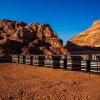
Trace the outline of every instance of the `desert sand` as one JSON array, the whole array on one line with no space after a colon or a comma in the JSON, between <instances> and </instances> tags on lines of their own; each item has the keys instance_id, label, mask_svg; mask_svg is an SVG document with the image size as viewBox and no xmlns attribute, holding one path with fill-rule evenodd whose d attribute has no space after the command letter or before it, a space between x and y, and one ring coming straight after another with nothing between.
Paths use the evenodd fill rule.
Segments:
<instances>
[{"instance_id":1,"label":"desert sand","mask_svg":"<svg viewBox=\"0 0 100 100\"><path fill-rule=\"evenodd\" d=\"M78 72L74 71L70 71L61 69L55 69L43 67L39 67L27 65L20 64L6 63L1 63L0 66L0 100L100 100L100 76L98 75L91 74L90 76L90 78L88 73Z\"/></svg>"}]
</instances>

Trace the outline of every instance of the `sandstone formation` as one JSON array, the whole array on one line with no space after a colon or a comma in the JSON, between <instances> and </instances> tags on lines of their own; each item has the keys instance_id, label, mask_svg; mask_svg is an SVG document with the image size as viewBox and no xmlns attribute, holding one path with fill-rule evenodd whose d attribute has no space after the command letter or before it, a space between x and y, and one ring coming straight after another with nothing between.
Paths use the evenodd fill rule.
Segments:
<instances>
[{"instance_id":1,"label":"sandstone formation","mask_svg":"<svg viewBox=\"0 0 100 100\"><path fill-rule=\"evenodd\" d=\"M70 52L76 54L84 54L89 53L87 54L91 53L90 54L96 53L100 53L100 20L98 20L94 22L91 27L86 30L87 31L82 32L70 39L67 43L67 45L66 45Z\"/></svg>"},{"instance_id":2,"label":"sandstone formation","mask_svg":"<svg viewBox=\"0 0 100 100\"><path fill-rule=\"evenodd\" d=\"M45 24L41 24L37 23L27 24L23 22L20 22L8 20L3 19L5 20L0 20L0 55L5 54L25 54L23 55L30 54L44 54L48 55L55 54L59 55L64 54L68 54L68 53L67 49L63 46L63 43L61 39L59 39L57 35L50 26L51 25Z\"/></svg>"}]
</instances>

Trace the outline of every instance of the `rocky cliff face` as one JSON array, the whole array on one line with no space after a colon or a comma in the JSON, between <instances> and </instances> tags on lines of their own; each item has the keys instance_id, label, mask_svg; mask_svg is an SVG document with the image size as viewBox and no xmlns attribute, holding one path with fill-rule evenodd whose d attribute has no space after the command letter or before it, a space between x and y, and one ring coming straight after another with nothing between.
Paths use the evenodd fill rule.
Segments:
<instances>
[{"instance_id":1,"label":"rocky cliff face","mask_svg":"<svg viewBox=\"0 0 100 100\"><path fill-rule=\"evenodd\" d=\"M19 22L8 20L0 20L0 55L5 54L21 54L21 53L25 55L26 54L47 54L45 55L55 54L59 55L64 54L68 54L68 53L67 49L63 46L63 43L61 39L59 39L57 35L48 24L42 24L36 23L28 24L27 26L27 24L23 22Z\"/></svg>"},{"instance_id":2,"label":"rocky cliff face","mask_svg":"<svg viewBox=\"0 0 100 100\"><path fill-rule=\"evenodd\" d=\"M68 41L66 47L67 45L67 48L71 51L69 52L76 53L85 53L83 54L88 53L100 53L100 20L98 20L94 22L90 28L89 28L85 31L80 33L72 38Z\"/></svg>"}]
</instances>

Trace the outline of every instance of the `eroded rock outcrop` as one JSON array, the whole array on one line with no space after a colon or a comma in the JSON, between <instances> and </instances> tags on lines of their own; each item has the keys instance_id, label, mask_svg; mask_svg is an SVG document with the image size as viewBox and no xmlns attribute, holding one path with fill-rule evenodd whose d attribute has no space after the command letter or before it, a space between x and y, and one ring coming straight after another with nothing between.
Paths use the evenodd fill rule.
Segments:
<instances>
[{"instance_id":1,"label":"eroded rock outcrop","mask_svg":"<svg viewBox=\"0 0 100 100\"><path fill-rule=\"evenodd\" d=\"M57 35L50 26L51 25L45 24L41 24L37 23L27 24L23 22L19 22L8 20L0 20L0 55L3 54L21 54L21 53L25 55L28 54L44 54L48 55L55 54L59 55L64 54L68 54L68 50L64 47L63 48L63 43L61 39L59 39Z\"/></svg>"},{"instance_id":2,"label":"eroded rock outcrop","mask_svg":"<svg viewBox=\"0 0 100 100\"><path fill-rule=\"evenodd\" d=\"M80 54L84 54L89 53L87 54L91 53L89 54L93 53L91 54L96 53L100 53L100 20L98 20L94 22L91 27L86 30L87 31L82 32L70 39L67 43L67 45L66 45L70 52L75 54L79 53Z\"/></svg>"}]
</instances>

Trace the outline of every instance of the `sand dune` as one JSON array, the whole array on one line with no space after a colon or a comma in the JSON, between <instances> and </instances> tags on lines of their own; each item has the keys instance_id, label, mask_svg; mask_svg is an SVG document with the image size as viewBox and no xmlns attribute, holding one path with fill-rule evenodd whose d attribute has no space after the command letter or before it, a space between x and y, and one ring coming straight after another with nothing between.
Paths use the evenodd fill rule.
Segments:
<instances>
[{"instance_id":1,"label":"sand dune","mask_svg":"<svg viewBox=\"0 0 100 100\"><path fill-rule=\"evenodd\" d=\"M0 100L39 100L100 100L100 76L91 74L89 78L89 73L85 73L73 71L68 71L59 69L55 69L42 67L38 67L26 65L18 64L7 63L3 63L1 64L0 65Z\"/></svg>"}]
</instances>

